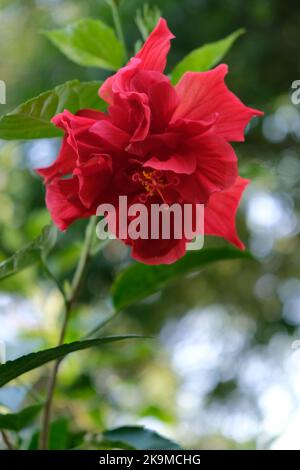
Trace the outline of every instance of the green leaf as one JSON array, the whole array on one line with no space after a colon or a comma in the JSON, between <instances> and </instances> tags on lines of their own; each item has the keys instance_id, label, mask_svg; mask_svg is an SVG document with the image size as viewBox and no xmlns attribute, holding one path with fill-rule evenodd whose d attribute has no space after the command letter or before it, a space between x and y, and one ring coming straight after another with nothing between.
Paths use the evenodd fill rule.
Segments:
<instances>
[{"instance_id":1,"label":"green leaf","mask_svg":"<svg viewBox=\"0 0 300 470\"><path fill-rule=\"evenodd\" d=\"M49 433L49 450L69 450L76 449L84 443L84 438L86 433L82 431L74 432L70 431L70 420L64 417L61 417L51 422ZM29 443L27 450L38 450L39 446L39 440L40 432L36 431L32 436Z\"/></svg>"},{"instance_id":2,"label":"green leaf","mask_svg":"<svg viewBox=\"0 0 300 470\"><path fill-rule=\"evenodd\" d=\"M201 72L209 70L221 61L238 37L246 31L243 29L239 29L223 39L216 42L207 44L190 52L187 56L175 66L171 74L171 79L174 85L178 82L183 74L188 71L197 72Z\"/></svg>"},{"instance_id":3,"label":"green leaf","mask_svg":"<svg viewBox=\"0 0 300 470\"><path fill-rule=\"evenodd\" d=\"M51 425L49 439L49 450L65 450L69 447L67 447L68 443L68 438L69 424L68 420L64 418L61 418L57 420Z\"/></svg>"},{"instance_id":4,"label":"green leaf","mask_svg":"<svg viewBox=\"0 0 300 470\"><path fill-rule=\"evenodd\" d=\"M127 335L123 336L119 336L103 337L90 340L78 341L30 354L21 357L15 360L7 362L6 364L0 366L0 387L1 387L9 382L25 373L35 369L51 361L62 358L71 353L77 351L100 346L104 344L129 339L145 338L144 336L134 335Z\"/></svg>"},{"instance_id":5,"label":"green leaf","mask_svg":"<svg viewBox=\"0 0 300 470\"><path fill-rule=\"evenodd\" d=\"M110 70L116 70L122 66L125 53L122 43L118 40L113 29L109 27L101 21L87 18L88 19L82 19L75 23L64 28L50 31L44 31L45 36L63 53L72 61L80 65L87 66L92 66Z\"/></svg>"},{"instance_id":6,"label":"green leaf","mask_svg":"<svg viewBox=\"0 0 300 470\"><path fill-rule=\"evenodd\" d=\"M57 229L52 223L43 229L42 234L31 242L25 247L19 250L9 258L0 263L0 280L4 279L19 272L24 269L36 263L41 261L42 257L48 254L55 244L57 237Z\"/></svg>"},{"instance_id":7,"label":"green leaf","mask_svg":"<svg viewBox=\"0 0 300 470\"><path fill-rule=\"evenodd\" d=\"M150 266L136 263L125 270L118 275L113 285L112 292L113 302L116 309L118 311L154 293L162 288L168 282L181 276L188 274L197 272L208 265L216 261L236 259L237 258L252 258L248 252L242 251L229 247L213 248L197 251L188 251L186 255L175 263L168 265L160 265Z\"/></svg>"},{"instance_id":8,"label":"green leaf","mask_svg":"<svg viewBox=\"0 0 300 470\"><path fill-rule=\"evenodd\" d=\"M83 108L104 109L104 103L98 96L98 90L102 82L98 81L84 82L77 80L73 80L58 86L51 90L44 92L37 97L33 98L17 107L14 111L0 118L0 139L6 140L25 139L48 138L63 136L63 132L51 123L51 119L57 114L66 109L73 113Z\"/></svg>"},{"instance_id":9,"label":"green leaf","mask_svg":"<svg viewBox=\"0 0 300 470\"><path fill-rule=\"evenodd\" d=\"M104 439L111 442L116 444L116 447L121 447L122 445L130 447L136 450L180 450L180 446L174 442L170 440L163 437L157 433L151 430L149 430L141 426L125 426L114 429L105 431L103 434Z\"/></svg>"},{"instance_id":10,"label":"green leaf","mask_svg":"<svg viewBox=\"0 0 300 470\"><path fill-rule=\"evenodd\" d=\"M18 432L30 425L39 413L42 408L42 405L34 405L24 409L18 413L10 414L12 413L6 414L0 414L0 429L3 429Z\"/></svg>"}]
</instances>

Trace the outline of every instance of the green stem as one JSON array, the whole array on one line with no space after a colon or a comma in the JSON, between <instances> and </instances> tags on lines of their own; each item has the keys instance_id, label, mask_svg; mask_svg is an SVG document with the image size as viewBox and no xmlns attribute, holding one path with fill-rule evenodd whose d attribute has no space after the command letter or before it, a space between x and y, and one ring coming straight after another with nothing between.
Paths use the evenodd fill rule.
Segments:
<instances>
[{"instance_id":1,"label":"green stem","mask_svg":"<svg viewBox=\"0 0 300 470\"><path fill-rule=\"evenodd\" d=\"M71 286L70 292L67 298L67 303L72 305L76 299L78 294L86 267L89 260L91 251L97 222L97 219L94 215L90 220L87 226L85 235L85 239L80 258L72 281Z\"/></svg>"},{"instance_id":2,"label":"green stem","mask_svg":"<svg viewBox=\"0 0 300 470\"><path fill-rule=\"evenodd\" d=\"M64 295L65 303L65 308L64 317L59 337L58 346L63 344L66 334L68 323L73 305L77 297L81 284L90 256L96 224L96 217L92 217L86 229L85 238L79 261L71 284L70 292ZM45 450L48 448L49 430L51 420L53 396L54 394L58 372L62 359L58 359L55 363L51 372L48 383L46 401L43 414L42 423L42 427L40 437L40 449Z\"/></svg>"},{"instance_id":3,"label":"green stem","mask_svg":"<svg viewBox=\"0 0 300 470\"><path fill-rule=\"evenodd\" d=\"M65 302L66 300L66 296L64 290L61 286L60 284L49 268L44 258L42 258L42 266L46 275L53 281L57 288L60 292L64 300Z\"/></svg>"},{"instance_id":4,"label":"green stem","mask_svg":"<svg viewBox=\"0 0 300 470\"><path fill-rule=\"evenodd\" d=\"M121 20L120 15L118 3L114 0L107 0L107 2L111 9L114 23L118 38L123 45L124 49L124 59L126 63L128 60L128 55L126 43L124 34Z\"/></svg>"},{"instance_id":5,"label":"green stem","mask_svg":"<svg viewBox=\"0 0 300 470\"><path fill-rule=\"evenodd\" d=\"M118 316L120 312L113 312L106 318L97 325L84 336L83 339L87 339L93 336L97 333L109 323L113 320Z\"/></svg>"}]
</instances>

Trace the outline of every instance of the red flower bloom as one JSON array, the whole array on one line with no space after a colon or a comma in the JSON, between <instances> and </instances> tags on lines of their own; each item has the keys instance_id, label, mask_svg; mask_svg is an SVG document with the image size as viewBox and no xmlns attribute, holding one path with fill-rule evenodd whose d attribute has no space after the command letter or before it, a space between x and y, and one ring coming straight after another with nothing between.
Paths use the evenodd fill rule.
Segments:
<instances>
[{"instance_id":1,"label":"red flower bloom","mask_svg":"<svg viewBox=\"0 0 300 470\"><path fill-rule=\"evenodd\" d=\"M50 167L37 170L44 177L47 191L46 203L54 221L61 230L65 230L74 220L95 214L100 203L113 203L118 210L118 196L126 195L130 204L142 202L148 205L152 203L187 203L195 205L200 202L205 205L205 234L220 236L242 249L244 247L235 230L235 216L241 196L249 181L238 177L237 158L229 142L243 140L245 127L253 116L263 113L245 106L225 85L224 78L227 72L227 65L221 65L210 71L199 73L189 72L184 74L179 83L174 87L163 73L172 35L164 19L160 19L158 24L136 56L124 67L104 82L99 91L100 97L108 103L108 114L90 110L83 110L74 115L65 111L54 118L53 122L65 132L61 150L55 162ZM129 237L124 241L132 246L132 257L148 264L172 263L185 254L186 239L177 240L173 235L172 240L134 240Z\"/></svg>"}]
</instances>

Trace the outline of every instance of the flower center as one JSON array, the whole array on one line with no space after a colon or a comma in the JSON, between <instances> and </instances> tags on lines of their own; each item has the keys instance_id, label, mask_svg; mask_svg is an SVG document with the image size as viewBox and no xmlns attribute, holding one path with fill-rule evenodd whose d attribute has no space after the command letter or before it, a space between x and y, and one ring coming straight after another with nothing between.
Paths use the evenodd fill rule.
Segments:
<instances>
[{"instance_id":1,"label":"flower center","mask_svg":"<svg viewBox=\"0 0 300 470\"><path fill-rule=\"evenodd\" d=\"M140 195L141 202L146 202L147 198L156 195L156 194L160 196L162 200L166 203L165 197L162 192L165 188L173 185L176 186L179 182L177 177L173 177L174 181L169 181L164 173L160 171L154 170L143 170L140 172L135 172L132 177L132 181L140 183L145 189L145 194Z\"/></svg>"}]
</instances>

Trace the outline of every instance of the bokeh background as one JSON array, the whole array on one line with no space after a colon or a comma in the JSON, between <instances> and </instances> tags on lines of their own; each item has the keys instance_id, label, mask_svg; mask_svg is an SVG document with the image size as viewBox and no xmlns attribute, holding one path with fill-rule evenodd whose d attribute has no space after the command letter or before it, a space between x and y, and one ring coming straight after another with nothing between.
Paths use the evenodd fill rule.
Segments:
<instances>
[{"instance_id":1,"label":"bokeh background","mask_svg":"<svg viewBox=\"0 0 300 470\"><path fill-rule=\"evenodd\" d=\"M187 448L236 449L243 448L300 449L300 347L300 299L299 187L300 173L300 107L291 103L291 83L300 78L300 5L298 0L187 0L181 1L157 0L148 4L159 7L175 35L168 63L169 70L191 49L224 37L242 26L247 30L225 58L231 69L226 83L244 102L265 111L264 119L252 122L245 144L235 146L239 157L241 173L253 179L239 211L239 231L255 259L221 262L192 277L179 280L137 306L121 313L105 330L110 333L136 332L155 336L152 340L123 344L73 355L64 362L56 395L55 415L58 432L56 448L65 448L70 440L87 430L91 448L95 436L104 428L127 424L144 424L174 439ZM80 67L70 62L41 35L41 30L65 25L83 17L100 18L112 25L110 10L104 1L54 0L0 0L0 79L7 83L7 105L0 105L0 114L7 112L23 101L66 80L77 78L86 80L105 78L106 72ZM0 141L0 259L4 259L37 235L49 219L44 203L44 188L32 168L52 162L59 144L57 140L38 140L25 143ZM56 344L61 295L38 267L33 267L0 284L0 340L7 342L8 358ZM109 287L117 272L130 261L127 251L117 242L113 243L93 259L85 287L72 319L68 339L72 341L110 312ZM77 259L85 223L79 222L59 237L58 243L50 258L51 267L60 280L70 278ZM0 390L0 406L13 411L33 401L31 387L37 396L44 390L47 368L26 376L19 382ZM142 6L142 1L122 0L121 11L128 44L131 48L140 37L134 19L136 9ZM206 238L206 246L223 245L223 241ZM30 442L34 428L22 437Z\"/></svg>"}]
</instances>

